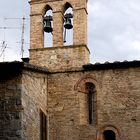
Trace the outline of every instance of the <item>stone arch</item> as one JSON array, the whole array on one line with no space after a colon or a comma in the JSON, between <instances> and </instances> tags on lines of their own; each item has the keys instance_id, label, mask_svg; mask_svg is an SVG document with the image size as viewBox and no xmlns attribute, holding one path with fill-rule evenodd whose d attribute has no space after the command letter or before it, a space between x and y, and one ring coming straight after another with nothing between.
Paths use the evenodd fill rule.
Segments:
<instances>
[{"instance_id":1,"label":"stone arch","mask_svg":"<svg viewBox=\"0 0 140 140\"><path fill-rule=\"evenodd\" d=\"M63 5L62 11L64 19L63 17L63 42L64 46L73 45L73 32L74 34L73 27L73 5L72 7L71 3L67 2ZM66 27L70 27L66 29L65 26L66 23L70 23L68 24L71 25ZM66 18L66 14L67 16L68 17L69 14L69 18L68 18Z\"/></svg>"},{"instance_id":2,"label":"stone arch","mask_svg":"<svg viewBox=\"0 0 140 140\"><path fill-rule=\"evenodd\" d=\"M51 6L47 4L47 6L46 4L42 10L42 14L44 17L45 13L49 10L52 10L53 11L52 7Z\"/></svg>"},{"instance_id":3,"label":"stone arch","mask_svg":"<svg viewBox=\"0 0 140 140\"><path fill-rule=\"evenodd\" d=\"M80 115L80 124L83 125L88 125L86 124L95 125L97 122L97 98L96 87L97 83L95 79L90 75L87 75L83 77L79 80L77 82L74 87L74 89L76 93L77 94L79 99Z\"/></svg>"},{"instance_id":4,"label":"stone arch","mask_svg":"<svg viewBox=\"0 0 140 140\"><path fill-rule=\"evenodd\" d=\"M87 83L93 83L96 87L97 83L97 81L91 76L90 75L82 77L80 80L78 80L74 87L74 90L79 92L86 93L86 90L84 86L82 85L85 85Z\"/></svg>"},{"instance_id":5,"label":"stone arch","mask_svg":"<svg viewBox=\"0 0 140 140\"><path fill-rule=\"evenodd\" d=\"M73 10L73 7L71 3L70 2L66 2L63 7L63 13L65 13L65 12L68 8L72 8Z\"/></svg>"},{"instance_id":6,"label":"stone arch","mask_svg":"<svg viewBox=\"0 0 140 140\"><path fill-rule=\"evenodd\" d=\"M43 18L43 25L44 27L42 28L46 29L44 31L44 38L43 36L44 42L44 48L48 47L52 47L53 45L53 33L52 35L53 29L53 10L51 6L47 4L44 8L43 11L43 16L42 14ZM50 26L50 28L47 28L47 31L46 28L47 27ZM47 20L46 18L47 16Z\"/></svg>"},{"instance_id":7,"label":"stone arch","mask_svg":"<svg viewBox=\"0 0 140 140\"><path fill-rule=\"evenodd\" d=\"M109 130L113 132L114 132L116 139L116 140L120 140L121 135L119 129L116 127L112 125L106 125L104 126L98 130L97 135L97 139L95 140L104 140L103 135L105 134L103 133Z\"/></svg>"}]
</instances>

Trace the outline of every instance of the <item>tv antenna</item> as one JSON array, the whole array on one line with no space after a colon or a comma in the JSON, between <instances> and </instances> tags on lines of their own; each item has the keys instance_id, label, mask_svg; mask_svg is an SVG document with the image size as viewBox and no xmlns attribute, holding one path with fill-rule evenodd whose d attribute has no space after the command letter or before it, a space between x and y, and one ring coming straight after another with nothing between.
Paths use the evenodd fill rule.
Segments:
<instances>
[{"instance_id":1,"label":"tv antenna","mask_svg":"<svg viewBox=\"0 0 140 140\"><path fill-rule=\"evenodd\" d=\"M5 30L8 29L20 29L22 27L0 27L0 29L4 30L4 41L3 39L0 51L0 59L3 55L3 61L4 63L5 55L5 51L7 47L7 45L5 39Z\"/></svg>"},{"instance_id":2,"label":"tv antenna","mask_svg":"<svg viewBox=\"0 0 140 140\"><path fill-rule=\"evenodd\" d=\"M25 57L24 56L24 47L25 41L24 37L25 31L25 20L27 20L27 17L26 19L24 15L22 18L3 18L6 20L11 20L9 19L14 20L22 20L22 27L20 29L22 30L21 35L21 58Z\"/></svg>"},{"instance_id":3,"label":"tv antenna","mask_svg":"<svg viewBox=\"0 0 140 140\"><path fill-rule=\"evenodd\" d=\"M23 59L24 51L24 36L25 24L25 17L23 15L22 22L22 28L21 41L21 55Z\"/></svg>"},{"instance_id":4,"label":"tv antenna","mask_svg":"<svg viewBox=\"0 0 140 140\"><path fill-rule=\"evenodd\" d=\"M7 45L4 40L3 42L2 40L2 43L0 51L0 57L4 56L3 57L3 61L4 61L5 53L4 55L5 51L5 50L7 46Z\"/></svg>"}]
</instances>

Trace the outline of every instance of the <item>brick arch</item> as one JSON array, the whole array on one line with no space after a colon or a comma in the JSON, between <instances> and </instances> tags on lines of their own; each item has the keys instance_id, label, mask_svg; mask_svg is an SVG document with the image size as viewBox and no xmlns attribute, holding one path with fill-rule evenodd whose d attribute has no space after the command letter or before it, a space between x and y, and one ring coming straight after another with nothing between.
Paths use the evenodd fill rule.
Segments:
<instances>
[{"instance_id":1,"label":"brick arch","mask_svg":"<svg viewBox=\"0 0 140 140\"><path fill-rule=\"evenodd\" d=\"M63 13L69 8L72 8L73 10L73 7L71 3L69 2L65 2L65 4L63 6L63 11L62 9Z\"/></svg>"},{"instance_id":2,"label":"brick arch","mask_svg":"<svg viewBox=\"0 0 140 140\"><path fill-rule=\"evenodd\" d=\"M52 7L50 6L52 5L48 5L48 4L44 6L42 10L42 15L46 15L45 14L48 10L52 10L53 11Z\"/></svg>"},{"instance_id":3,"label":"brick arch","mask_svg":"<svg viewBox=\"0 0 140 140\"><path fill-rule=\"evenodd\" d=\"M96 87L97 83L97 82L92 76L88 75L90 76L86 76L77 81L77 82L74 87L74 90L79 92L86 93L85 86L84 87L85 83L93 83Z\"/></svg>"},{"instance_id":4,"label":"brick arch","mask_svg":"<svg viewBox=\"0 0 140 140\"><path fill-rule=\"evenodd\" d=\"M102 127L97 131L97 136L96 140L104 140L103 137L103 133L108 130L110 130L114 132L116 137L116 140L120 140L121 135L120 130L116 127L112 125L106 125Z\"/></svg>"}]
</instances>

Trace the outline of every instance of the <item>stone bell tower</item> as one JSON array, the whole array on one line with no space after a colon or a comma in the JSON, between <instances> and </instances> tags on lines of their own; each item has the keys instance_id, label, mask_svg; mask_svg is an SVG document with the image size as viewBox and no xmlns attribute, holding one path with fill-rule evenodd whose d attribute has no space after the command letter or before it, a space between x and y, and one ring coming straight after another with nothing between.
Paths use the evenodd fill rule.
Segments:
<instances>
[{"instance_id":1,"label":"stone bell tower","mask_svg":"<svg viewBox=\"0 0 140 140\"><path fill-rule=\"evenodd\" d=\"M31 10L30 19L30 63L33 64L40 66L44 66L48 68L50 70L56 71L61 69L62 70L69 69L75 67L80 67L85 64L89 63L89 53L90 53L87 47L87 0L31 0L30 3ZM68 46L64 46L64 36L63 38L64 26L65 19L64 14L65 10L70 7L73 9L73 44ZM51 9L53 14L52 18L53 24L53 29L52 33L53 39L53 46L48 48L44 48L44 15L48 9Z\"/></svg>"}]
</instances>

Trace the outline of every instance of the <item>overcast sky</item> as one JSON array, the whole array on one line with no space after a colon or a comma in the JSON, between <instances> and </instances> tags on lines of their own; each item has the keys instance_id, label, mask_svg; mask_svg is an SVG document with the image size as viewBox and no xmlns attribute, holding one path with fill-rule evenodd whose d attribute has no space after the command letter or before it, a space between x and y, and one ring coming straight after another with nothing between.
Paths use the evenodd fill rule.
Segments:
<instances>
[{"instance_id":1,"label":"overcast sky","mask_svg":"<svg viewBox=\"0 0 140 140\"><path fill-rule=\"evenodd\" d=\"M88 38L89 38L88 42L88 46L91 52L91 63L108 61L111 62L115 61L134 60L140 60L140 0L88 0L88 10L89 16L88 21L89 25L88 27L89 31ZM3 19L6 18L22 18L24 15L27 19L26 21L25 36L25 42L26 42L24 50L25 50L24 57L28 56L29 40L29 5L27 0L1 0L0 9L0 27L21 27L22 23L22 19ZM5 61L20 60L21 54L20 47L21 49L21 28L19 29L0 29L0 46L3 40L6 40L7 47L5 51L4 56L1 56L1 45L0 48L0 60L3 61L3 57Z\"/></svg>"}]
</instances>

